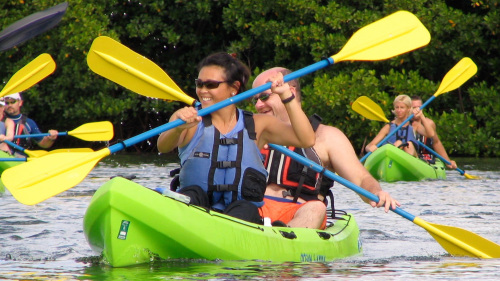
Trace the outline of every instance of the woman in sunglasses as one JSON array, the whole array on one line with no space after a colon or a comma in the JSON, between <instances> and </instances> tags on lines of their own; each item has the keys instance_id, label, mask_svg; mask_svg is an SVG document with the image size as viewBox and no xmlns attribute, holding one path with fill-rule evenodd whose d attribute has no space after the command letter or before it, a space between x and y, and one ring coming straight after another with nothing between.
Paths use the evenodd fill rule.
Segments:
<instances>
[{"instance_id":1,"label":"woman in sunglasses","mask_svg":"<svg viewBox=\"0 0 500 281\"><path fill-rule=\"evenodd\" d=\"M314 132L306 116L291 91L288 84L283 82L283 75L280 73L271 78L271 91L279 95L291 119L291 124L285 123L273 116L257 114L243 111L234 105L230 105L203 117L198 116L196 108L186 107L174 112L169 121L180 119L185 120L185 124L161 134L157 144L160 152L169 152L178 146L181 163L179 192L191 197L190 203L212 209L245 220L257 223L262 222L258 209L263 203L267 175L260 150L267 143L301 147L311 147L315 140ZM241 62L227 53L215 53L202 60L198 66L199 75L196 81L196 93L203 109L244 91L250 75L249 69Z\"/></svg>"}]
</instances>

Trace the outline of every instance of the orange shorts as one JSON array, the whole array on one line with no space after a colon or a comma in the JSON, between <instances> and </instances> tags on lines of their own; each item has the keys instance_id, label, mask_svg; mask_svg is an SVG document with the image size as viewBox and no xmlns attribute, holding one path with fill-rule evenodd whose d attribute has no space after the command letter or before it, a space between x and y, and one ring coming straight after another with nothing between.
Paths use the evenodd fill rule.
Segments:
<instances>
[{"instance_id":1,"label":"orange shorts","mask_svg":"<svg viewBox=\"0 0 500 281\"><path fill-rule=\"evenodd\" d=\"M269 217L272 222L279 220L287 224L294 218L296 212L302 207L312 201L310 201L303 203L286 202L273 200L268 198L264 198L264 205L259 208L259 212L262 217ZM321 229L325 229L326 225L326 216L320 228Z\"/></svg>"}]
</instances>

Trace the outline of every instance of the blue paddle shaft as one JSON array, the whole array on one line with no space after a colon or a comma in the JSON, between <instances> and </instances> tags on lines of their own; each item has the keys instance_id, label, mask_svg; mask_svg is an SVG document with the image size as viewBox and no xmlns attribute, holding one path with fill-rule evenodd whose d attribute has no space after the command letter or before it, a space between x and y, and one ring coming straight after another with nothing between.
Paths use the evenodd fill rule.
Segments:
<instances>
[{"instance_id":1,"label":"blue paddle shaft","mask_svg":"<svg viewBox=\"0 0 500 281\"><path fill-rule=\"evenodd\" d=\"M26 162L27 160L27 158L17 158L13 157L11 158L0 158L0 162Z\"/></svg>"},{"instance_id":2,"label":"blue paddle shaft","mask_svg":"<svg viewBox=\"0 0 500 281\"><path fill-rule=\"evenodd\" d=\"M420 141L418 141L419 145L423 146L423 147L437 157L442 161L448 165L451 165L451 162L450 162L443 157L435 151ZM464 173L466 172L457 167L456 170L462 175L466 174Z\"/></svg>"},{"instance_id":3,"label":"blue paddle shaft","mask_svg":"<svg viewBox=\"0 0 500 281\"><path fill-rule=\"evenodd\" d=\"M14 139L25 138L30 138L41 137L50 136L50 134L48 133L42 133L38 134L34 134L22 135L18 135L14 136ZM60 136L64 136L68 135L68 132L60 132L56 135Z\"/></svg>"},{"instance_id":4,"label":"blue paddle shaft","mask_svg":"<svg viewBox=\"0 0 500 281\"><path fill-rule=\"evenodd\" d=\"M18 150L22 152L25 150L24 148L10 141L6 140L4 140L4 144L5 143L14 148L17 150Z\"/></svg>"},{"instance_id":5,"label":"blue paddle shaft","mask_svg":"<svg viewBox=\"0 0 500 281\"><path fill-rule=\"evenodd\" d=\"M109 147L110 153L115 153L125 148L136 144L147 139L154 137L166 131L179 126L185 123L182 119L178 119L150 130ZM258 87L246 91L235 96L198 111L198 116L204 116L230 105L237 103L269 89L273 83L269 82ZM284 76L284 81L287 82L298 78L335 63L331 57L320 61Z\"/></svg>"},{"instance_id":6,"label":"blue paddle shaft","mask_svg":"<svg viewBox=\"0 0 500 281\"><path fill-rule=\"evenodd\" d=\"M336 181L341 184L347 187L357 193L369 199L370 200L378 203L379 199L376 195L356 185L345 179L326 169L320 165L290 150L285 147L274 144L269 144L270 147L290 157L294 160L309 168L310 168L319 173L323 174L329 178ZM396 209L391 209L392 211L409 220L413 222L415 216L407 212L400 208L396 207Z\"/></svg>"},{"instance_id":7,"label":"blue paddle shaft","mask_svg":"<svg viewBox=\"0 0 500 281\"><path fill-rule=\"evenodd\" d=\"M377 148L381 146L383 144L391 137L402 127L414 117L414 116L413 112L407 119L398 126L397 126L395 130L390 133L381 141L376 145ZM427 106L430 102L436 98L433 94L421 107L420 105L420 108L421 110ZM369 152L360 159L361 162L364 162L369 155L373 152Z\"/></svg>"}]
</instances>

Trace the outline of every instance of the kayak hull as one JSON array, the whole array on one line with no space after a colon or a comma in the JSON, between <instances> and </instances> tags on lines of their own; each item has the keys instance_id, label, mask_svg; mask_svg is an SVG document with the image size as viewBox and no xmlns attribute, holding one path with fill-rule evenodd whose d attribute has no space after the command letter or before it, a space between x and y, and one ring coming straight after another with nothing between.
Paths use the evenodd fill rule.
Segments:
<instances>
[{"instance_id":1,"label":"kayak hull","mask_svg":"<svg viewBox=\"0 0 500 281\"><path fill-rule=\"evenodd\" d=\"M390 144L386 144L374 151L366 160L364 164L365 168L369 171L372 176L379 180L387 182L406 181L417 181L429 179L446 179L446 172L444 164L440 160L436 160L436 164L429 164L425 161L417 158Z\"/></svg>"},{"instance_id":2,"label":"kayak hull","mask_svg":"<svg viewBox=\"0 0 500 281\"><path fill-rule=\"evenodd\" d=\"M24 162L14 161L0 161L0 175L7 169L11 167L16 166ZM13 158L15 157L11 155L4 151L0 150L0 158ZM5 187L1 180L0 181L0 194L3 194L5 191Z\"/></svg>"},{"instance_id":3,"label":"kayak hull","mask_svg":"<svg viewBox=\"0 0 500 281\"><path fill-rule=\"evenodd\" d=\"M325 230L319 230L303 228L267 227L247 222L199 207L187 204L162 195L138 184L119 177L115 177L99 188L94 195L84 217L84 233L89 244L94 251L103 255L105 261L115 268L149 262L154 258L169 259L194 259L217 260L260 260L278 262L324 262L361 254L362 249L359 240L359 229L353 216L349 214L343 216L344 220L339 220L331 227Z\"/></svg>"}]
</instances>

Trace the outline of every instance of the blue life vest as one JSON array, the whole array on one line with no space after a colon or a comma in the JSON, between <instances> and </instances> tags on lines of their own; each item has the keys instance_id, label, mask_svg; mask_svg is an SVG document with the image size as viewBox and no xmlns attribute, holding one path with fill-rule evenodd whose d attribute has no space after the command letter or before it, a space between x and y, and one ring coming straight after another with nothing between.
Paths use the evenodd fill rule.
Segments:
<instances>
[{"instance_id":1,"label":"blue life vest","mask_svg":"<svg viewBox=\"0 0 500 281\"><path fill-rule=\"evenodd\" d=\"M2 121L0 121L0 134L6 135L6 130L5 123Z\"/></svg>"},{"instance_id":2,"label":"blue life vest","mask_svg":"<svg viewBox=\"0 0 500 281\"><path fill-rule=\"evenodd\" d=\"M212 124L210 115L203 117L203 121L198 124L197 131L188 145L179 149L179 155L181 162L181 170L179 176L181 189L188 186L197 185L207 192L212 208L220 210L224 210L231 202L242 199L250 201L259 207L263 205L263 199L266 187L267 172L263 165L263 159L255 142L256 137L253 117L252 113L237 109L238 118L235 129L223 136Z\"/></svg>"},{"instance_id":3,"label":"blue life vest","mask_svg":"<svg viewBox=\"0 0 500 281\"><path fill-rule=\"evenodd\" d=\"M407 125L409 126L403 127L396 132L397 133L393 135L386 141L389 143L393 144L398 140L399 140L404 144L409 143L407 142L412 142L416 150L417 149L418 151L419 146L414 134L413 128L411 125ZM399 126L391 122L390 125L390 132L388 133L391 133Z\"/></svg>"}]
</instances>

